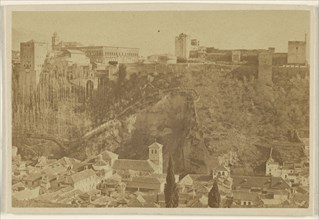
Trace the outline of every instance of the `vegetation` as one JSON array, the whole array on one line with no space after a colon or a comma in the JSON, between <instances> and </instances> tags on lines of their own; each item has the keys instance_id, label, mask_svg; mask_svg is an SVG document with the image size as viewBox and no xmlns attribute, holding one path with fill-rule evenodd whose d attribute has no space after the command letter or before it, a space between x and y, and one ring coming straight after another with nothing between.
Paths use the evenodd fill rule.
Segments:
<instances>
[{"instance_id":1,"label":"vegetation","mask_svg":"<svg viewBox=\"0 0 319 220\"><path fill-rule=\"evenodd\" d=\"M218 208L220 207L221 197L219 192L217 180L215 180L215 181L212 188L211 189L208 195L208 206L212 208Z\"/></svg>"},{"instance_id":2,"label":"vegetation","mask_svg":"<svg viewBox=\"0 0 319 220\"><path fill-rule=\"evenodd\" d=\"M165 203L167 208L174 208L178 207L178 202L179 198L177 185L175 181L174 167L172 157L170 157L167 172L166 182L164 190L165 199Z\"/></svg>"}]
</instances>

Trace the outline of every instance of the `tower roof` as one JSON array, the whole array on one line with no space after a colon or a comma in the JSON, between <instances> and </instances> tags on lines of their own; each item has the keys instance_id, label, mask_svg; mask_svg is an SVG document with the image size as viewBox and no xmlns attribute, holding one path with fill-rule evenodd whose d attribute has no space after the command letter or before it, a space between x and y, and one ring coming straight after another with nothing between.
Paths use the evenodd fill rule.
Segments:
<instances>
[{"instance_id":1,"label":"tower roof","mask_svg":"<svg viewBox=\"0 0 319 220\"><path fill-rule=\"evenodd\" d=\"M162 149L163 145L162 145L155 141L154 143L148 146L148 148Z\"/></svg>"}]
</instances>

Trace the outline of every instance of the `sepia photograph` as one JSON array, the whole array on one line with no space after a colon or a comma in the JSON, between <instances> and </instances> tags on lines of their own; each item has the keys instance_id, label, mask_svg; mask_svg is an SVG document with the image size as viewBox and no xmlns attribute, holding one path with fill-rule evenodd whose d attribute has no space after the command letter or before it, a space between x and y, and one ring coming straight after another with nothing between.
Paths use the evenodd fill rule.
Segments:
<instances>
[{"instance_id":1,"label":"sepia photograph","mask_svg":"<svg viewBox=\"0 0 319 220\"><path fill-rule=\"evenodd\" d=\"M9 177L8 194L11 208L50 208L104 210L137 208L141 210L172 208L181 215L187 208L195 210L204 209L215 210L219 208L254 210L275 208L288 210L309 209L312 197L311 190L312 155L310 106L311 50L311 10L255 10L135 11L24 10L11 11L10 61L11 99L11 144L8 157Z\"/></svg>"}]
</instances>

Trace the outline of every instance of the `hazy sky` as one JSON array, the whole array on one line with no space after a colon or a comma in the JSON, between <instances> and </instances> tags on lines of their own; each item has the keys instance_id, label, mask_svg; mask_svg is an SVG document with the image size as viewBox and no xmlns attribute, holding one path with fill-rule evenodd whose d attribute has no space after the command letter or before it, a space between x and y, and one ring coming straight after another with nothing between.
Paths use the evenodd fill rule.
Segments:
<instances>
[{"instance_id":1,"label":"hazy sky","mask_svg":"<svg viewBox=\"0 0 319 220\"><path fill-rule=\"evenodd\" d=\"M52 34L55 31L59 33L61 39L65 41L78 41L86 45L102 45L136 47L140 48L140 54L145 55L159 53L174 53L175 36L182 32L191 35L192 38L197 38L202 46L211 46L222 49L252 49L254 48L265 49L269 47L275 47L277 52L287 52L287 40L304 40L305 33L309 33L309 12L305 11L212 11L184 12L179 12L14 12L12 21L13 29L13 48L16 49L21 41L26 41L32 39L50 42Z\"/></svg>"}]
</instances>

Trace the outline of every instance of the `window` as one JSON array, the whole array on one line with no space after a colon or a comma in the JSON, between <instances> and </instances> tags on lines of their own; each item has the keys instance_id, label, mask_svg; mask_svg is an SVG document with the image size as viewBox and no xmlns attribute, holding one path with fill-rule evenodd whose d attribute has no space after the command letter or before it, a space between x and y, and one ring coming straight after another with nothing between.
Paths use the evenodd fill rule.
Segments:
<instances>
[{"instance_id":1,"label":"window","mask_svg":"<svg viewBox=\"0 0 319 220\"><path fill-rule=\"evenodd\" d=\"M246 201L244 201L243 204L246 205Z\"/></svg>"}]
</instances>

